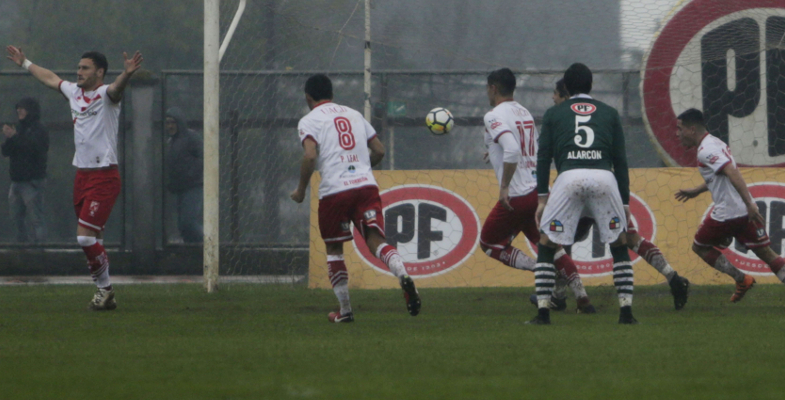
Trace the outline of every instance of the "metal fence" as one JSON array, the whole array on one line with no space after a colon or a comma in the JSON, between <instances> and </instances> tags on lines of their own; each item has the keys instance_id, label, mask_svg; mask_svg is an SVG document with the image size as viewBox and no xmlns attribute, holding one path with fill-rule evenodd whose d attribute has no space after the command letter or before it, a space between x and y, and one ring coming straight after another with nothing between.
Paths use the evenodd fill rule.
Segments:
<instances>
[{"instance_id":1,"label":"metal fence","mask_svg":"<svg viewBox=\"0 0 785 400\"><path fill-rule=\"evenodd\" d=\"M309 71L229 71L221 73L221 175L220 204L222 256L222 273L262 273L306 268L309 239L309 207L293 203L287 196L297 183L301 150L296 131L297 122L307 111L302 88ZM145 146L148 163L133 159L132 144L140 140L134 128L133 85L124 99L119 148L124 190L107 225L107 246L128 256L128 264L120 268L127 273L201 272L200 246L183 244L177 231L174 198L163 186L167 178L164 157L167 144L163 132L164 110L176 106L184 111L189 127L202 132L202 71L168 71L161 72L150 107L153 131ZM374 71L372 83L373 123L388 150L381 169L483 169L491 167L483 162L482 117L489 108L485 90L486 71ZM15 123L14 105L20 97L33 96L42 101L42 119L50 134L49 167L45 199L49 236L46 244L36 245L15 243L15 228L9 215L7 196L0 196L0 249L75 249L75 218L71 198L74 170L70 162L74 152L72 128L68 106L57 92L45 88L25 73L0 72L0 122ZM659 167L664 165L652 149L641 118L638 71L596 71L593 95L620 110L627 138L630 167ZM552 104L551 95L559 71L520 71L515 98L539 119ZM360 71L338 71L329 73L334 82L335 102L362 110L363 77ZM451 134L441 137L430 135L424 127L424 114L436 105L449 108L458 122ZM139 249L139 234L154 235L154 258L143 265L132 254ZM153 184L151 192L138 193L129 172L138 173L140 167ZM0 191L7 190L10 182L7 162L0 162ZM152 202L152 215L139 215L138 202ZM149 233L133 229L144 219L152 219ZM72 72L60 72L64 78Z\"/></svg>"}]
</instances>

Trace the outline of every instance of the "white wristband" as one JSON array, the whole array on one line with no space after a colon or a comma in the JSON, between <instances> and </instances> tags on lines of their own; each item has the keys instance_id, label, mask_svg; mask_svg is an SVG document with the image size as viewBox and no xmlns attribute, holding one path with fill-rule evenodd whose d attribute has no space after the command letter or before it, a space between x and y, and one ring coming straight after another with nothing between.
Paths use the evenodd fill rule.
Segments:
<instances>
[{"instance_id":1,"label":"white wristband","mask_svg":"<svg viewBox=\"0 0 785 400\"><path fill-rule=\"evenodd\" d=\"M23 68L29 71L30 66L33 64L29 59L25 59L25 60L21 66Z\"/></svg>"}]
</instances>

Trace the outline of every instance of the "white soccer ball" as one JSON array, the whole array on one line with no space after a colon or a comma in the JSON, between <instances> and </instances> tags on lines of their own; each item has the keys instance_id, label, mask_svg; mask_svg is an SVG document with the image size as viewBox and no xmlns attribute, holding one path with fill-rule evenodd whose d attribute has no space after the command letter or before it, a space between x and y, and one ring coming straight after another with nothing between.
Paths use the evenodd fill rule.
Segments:
<instances>
[{"instance_id":1,"label":"white soccer ball","mask_svg":"<svg viewBox=\"0 0 785 400\"><path fill-rule=\"evenodd\" d=\"M449 110L441 107L437 107L428 112L426 116L426 125L431 132L436 135L440 135L447 134L452 128L454 124L454 119Z\"/></svg>"}]
</instances>

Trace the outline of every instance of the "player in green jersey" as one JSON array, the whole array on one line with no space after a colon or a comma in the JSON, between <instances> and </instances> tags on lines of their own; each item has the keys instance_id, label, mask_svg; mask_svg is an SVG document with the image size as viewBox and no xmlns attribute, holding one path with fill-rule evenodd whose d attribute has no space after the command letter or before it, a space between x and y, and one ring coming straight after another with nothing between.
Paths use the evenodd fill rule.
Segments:
<instances>
[{"instance_id":1,"label":"player in green jersey","mask_svg":"<svg viewBox=\"0 0 785 400\"><path fill-rule=\"evenodd\" d=\"M539 142L537 172L539 200L536 218L542 232L535 271L535 283L538 305L538 315L528 323L535 324L550 324L549 304L556 277L553 258L558 244L572 245L580 216L587 216L596 220L602 242L610 243L614 262L613 274L621 309L619 323L632 324L637 322L632 314L633 274L624 234L629 218L629 180L624 137L618 112L611 107L589 96L592 86L592 73L585 65L577 63L570 66L564 74L564 83L571 98L545 112ZM555 159L558 176L552 191L549 195L550 164Z\"/></svg>"}]
</instances>

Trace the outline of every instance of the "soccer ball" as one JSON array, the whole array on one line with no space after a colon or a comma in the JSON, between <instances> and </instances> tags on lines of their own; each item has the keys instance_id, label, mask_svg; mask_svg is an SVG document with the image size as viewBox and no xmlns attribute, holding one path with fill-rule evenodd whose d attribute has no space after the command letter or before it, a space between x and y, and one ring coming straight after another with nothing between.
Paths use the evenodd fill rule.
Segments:
<instances>
[{"instance_id":1,"label":"soccer ball","mask_svg":"<svg viewBox=\"0 0 785 400\"><path fill-rule=\"evenodd\" d=\"M442 135L448 133L452 128L454 124L454 119L451 113L446 109L441 107L437 107L428 112L426 119L426 125L431 132L436 135Z\"/></svg>"}]
</instances>

